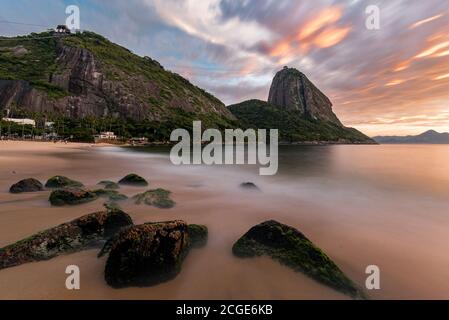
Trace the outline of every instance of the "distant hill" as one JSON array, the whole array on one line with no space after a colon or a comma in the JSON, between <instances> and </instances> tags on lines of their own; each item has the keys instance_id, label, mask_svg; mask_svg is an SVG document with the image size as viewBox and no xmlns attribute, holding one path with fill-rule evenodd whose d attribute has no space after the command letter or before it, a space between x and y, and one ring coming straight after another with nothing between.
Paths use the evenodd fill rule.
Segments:
<instances>
[{"instance_id":1,"label":"distant hill","mask_svg":"<svg viewBox=\"0 0 449 320\"><path fill-rule=\"evenodd\" d=\"M279 108L267 102L259 100L249 100L241 103L229 106L230 111L240 120L245 128L256 128L279 129L280 138L281 142L290 143L374 143L374 141L355 129L342 126L333 122L307 118L301 113L296 110L292 109Z\"/></svg>"},{"instance_id":2,"label":"distant hill","mask_svg":"<svg viewBox=\"0 0 449 320\"><path fill-rule=\"evenodd\" d=\"M406 144L410 143L423 144L449 144L449 133L440 133L434 130L429 130L419 135L397 136L377 136L373 138L376 142L383 144Z\"/></svg>"}]
</instances>

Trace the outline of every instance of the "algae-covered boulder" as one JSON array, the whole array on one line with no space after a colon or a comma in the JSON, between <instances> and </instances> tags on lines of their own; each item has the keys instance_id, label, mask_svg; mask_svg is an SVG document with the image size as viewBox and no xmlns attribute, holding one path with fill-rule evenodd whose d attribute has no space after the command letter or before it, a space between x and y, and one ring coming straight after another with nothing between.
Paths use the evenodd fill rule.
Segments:
<instances>
[{"instance_id":1,"label":"algae-covered boulder","mask_svg":"<svg viewBox=\"0 0 449 320\"><path fill-rule=\"evenodd\" d=\"M191 246L194 247L198 247L196 248L202 247L207 243L208 235L208 229L205 225L189 224L188 227L188 232Z\"/></svg>"},{"instance_id":2,"label":"algae-covered boulder","mask_svg":"<svg viewBox=\"0 0 449 320\"><path fill-rule=\"evenodd\" d=\"M58 189L51 192L49 199L50 203L54 206L75 205L81 204L93 201L99 197L91 191L80 188L64 188L62 189Z\"/></svg>"},{"instance_id":3,"label":"algae-covered boulder","mask_svg":"<svg viewBox=\"0 0 449 320\"><path fill-rule=\"evenodd\" d=\"M64 176L55 176L49 179L48 179L45 185L45 187L50 188L55 188L74 187L80 188L84 185L80 182L76 181Z\"/></svg>"},{"instance_id":4,"label":"algae-covered boulder","mask_svg":"<svg viewBox=\"0 0 449 320\"><path fill-rule=\"evenodd\" d=\"M103 180L98 183L98 185L102 185L104 189L115 190L120 188L118 184L116 182L108 180Z\"/></svg>"},{"instance_id":5,"label":"algae-covered boulder","mask_svg":"<svg viewBox=\"0 0 449 320\"><path fill-rule=\"evenodd\" d=\"M103 189L96 189L98 190L93 190L92 192L99 197L107 198L112 201L120 201L127 200L128 198L126 195L122 194L115 190Z\"/></svg>"},{"instance_id":6,"label":"algae-covered boulder","mask_svg":"<svg viewBox=\"0 0 449 320\"><path fill-rule=\"evenodd\" d=\"M119 181L119 184L125 185L138 186L147 186L148 184L148 182L142 177L136 174L132 173L127 175Z\"/></svg>"},{"instance_id":7,"label":"algae-covered boulder","mask_svg":"<svg viewBox=\"0 0 449 320\"><path fill-rule=\"evenodd\" d=\"M118 210L107 210L86 215L74 220L36 234L0 249L0 269L16 266L25 263L50 259L61 254L73 252L98 246L107 239L124 227L132 225L132 220L129 215L122 211Z\"/></svg>"},{"instance_id":8,"label":"algae-covered boulder","mask_svg":"<svg viewBox=\"0 0 449 320\"><path fill-rule=\"evenodd\" d=\"M318 281L354 298L364 298L364 294L338 267L329 257L309 240L299 231L291 227L272 220L261 223L253 227L235 243L232 249L235 256L242 257L249 257L265 255L269 256L290 267L305 274Z\"/></svg>"},{"instance_id":9,"label":"algae-covered boulder","mask_svg":"<svg viewBox=\"0 0 449 320\"><path fill-rule=\"evenodd\" d=\"M20 181L14 184L10 187L10 193L16 193L31 192L35 192L44 190L44 188L41 182L33 178L29 178Z\"/></svg>"},{"instance_id":10,"label":"algae-covered boulder","mask_svg":"<svg viewBox=\"0 0 449 320\"><path fill-rule=\"evenodd\" d=\"M170 197L171 192L161 188L150 190L143 193L135 195L132 199L134 200L136 204L140 205L141 204L145 204L153 206L158 208L162 208L166 209L171 208L176 204Z\"/></svg>"},{"instance_id":11,"label":"algae-covered boulder","mask_svg":"<svg viewBox=\"0 0 449 320\"><path fill-rule=\"evenodd\" d=\"M127 228L118 233L106 243L99 256L101 256L109 252L105 268L105 280L111 286L116 288L130 286L150 286L170 279L174 277L179 273L183 259L188 252L189 244L188 225L183 221L169 221L167 222L149 223Z\"/></svg>"}]
</instances>

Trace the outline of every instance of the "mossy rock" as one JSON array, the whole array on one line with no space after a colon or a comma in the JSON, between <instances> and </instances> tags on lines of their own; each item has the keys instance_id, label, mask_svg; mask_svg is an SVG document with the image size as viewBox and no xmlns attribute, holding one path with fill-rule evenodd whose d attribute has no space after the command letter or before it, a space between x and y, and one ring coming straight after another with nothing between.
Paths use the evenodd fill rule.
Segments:
<instances>
[{"instance_id":1,"label":"mossy rock","mask_svg":"<svg viewBox=\"0 0 449 320\"><path fill-rule=\"evenodd\" d=\"M197 248L205 246L207 242L208 238L208 229L205 225L189 224L188 226L188 230L190 242L191 246Z\"/></svg>"},{"instance_id":2,"label":"mossy rock","mask_svg":"<svg viewBox=\"0 0 449 320\"><path fill-rule=\"evenodd\" d=\"M132 173L127 175L119 181L119 184L125 185L138 186L147 186L148 184L148 182L142 177L136 174Z\"/></svg>"},{"instance_id":3,"label":"mossy rock","mask_svg":"<svg viewBox=\"0 0 449 320\"><path fill-rule=\"evenodd\" d=\"M170 197L171 192L161 188L150 190L143 193L135 195L132 199L134 200L136 205L145 204L150 205L159 208L165 208L163 209L171 208L176 204Z\"/></svg>"},{"instance_id":4,"label":"mossy rock","mask_svg":"<svg viewBox=\"0 0 449 320\"><path fill-rule=\"evenodd\" d=\"M15 193L32 192L36 192L44 190L44 188L41 182L33 178L29 178L20 181L14 184L10 187L10 193Z\"/></svg>"},{"instance_id":5,"label":"mossy rock","mask_svg":"<svg viewBox=\"0 0 449 320\"><path fill-rule=\"evenodd\" d=\"M249 257L266 255L284 264L297 271L299 271L316 280L354 298L365 298L364 292L355 285L338 267L324 252L317 247L299 231L291 227L272 220L261 223L253 227L235 243L232 249L235 256L242 257Z\"/></svg>"},{"instance_id":6,"label":"mossy rock","mask_svg":"<svg viewBox=\"0 0 449 320\"><path fill-rule=\"evenodd\" d=\"M108 180L103 180L98 183L98 185L102 185L104 189L115 190L120 188L118 184L116 182Z\"/></svg>"},{"instance_id":7,"label":"mossy rock","mask_svg":"<svg viewBox=\"0 0 449 320\"><path fill-rule=\"evenodd\" d=\"M58 189L51 192L49 199L50 203L54 206L75 205L81 204L93 201L99 197L94 193L90 191L80 188L64 188L62 189Z\"/></svg>"},{"instance_id":8,"label":"mossy rock","mask_svg":"<svg viewBox=\"0 0 449 320\"><path fill-rule=\"evenodd\" d=\"M183 221L170 221L166 222L150 223L131 227L124 229L109 240L108 240L99 254L99 257L109 252L104 273L106 282L112 287L117 288L132 286L151 286L166 281L175 277L181 269L181 265L184 258L188 252L189 244L189 235L187 229L187 224Z\"/></svg>"},{"instance_id":9,"label":"mossy rock","mask_svg":"<svg viewBox=\"0 0 449 320\"><path fill-rule=\"evenodd\" d=\"M80 188L85 186L82 183L64 176L55 176L49 179L48 179L45 185L45 187L50 188L62 188L69 187Z\"/></svg>"},{"instance_id":10,"label":"mossy rock","mask_svg":"<svg viewBox=\"0 0 449 320\"><path fill-rule=\"evenodd\" d=\"M0 269L16 266L25 263L50 259L59 255L97 247L124 227L133 225L131 217L121 210L107 210L86 215L71 221L38 233L0 249Z\"/></svg>"},{"instance_id":11,"label":"mossy rock","mask_svg":"<svg viewBox=\"0 0 449 320\"><path fill-rule=\"evenodd\" d=\"M128 197L126 195L122 194L115 190L102 189L98 189L93 191L91 191L99 197L107 198L112 201L123 201L128 199Z\"/></svg>"}]
</instances>

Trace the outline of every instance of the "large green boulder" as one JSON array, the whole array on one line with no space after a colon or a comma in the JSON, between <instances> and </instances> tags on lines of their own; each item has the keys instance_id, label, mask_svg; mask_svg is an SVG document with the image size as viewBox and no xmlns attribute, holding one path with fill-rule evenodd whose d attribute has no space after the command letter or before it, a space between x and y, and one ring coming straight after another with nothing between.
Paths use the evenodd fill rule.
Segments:
<instances>
[{"instance_id":1,"label":"large green boulder","mask_svg":"<svg viewBox=\"0 0 449 320\"><path fill-rule=\"evenodd\" d=\"M51 192L49 199L50 203L54 206L75 205L81 204L93 201L99 197L91 191L85 189L79 188L64 188L62 189L58 189Z\"/></svg>"},{"instance_id":2,"label":"large green boulder","mask_svg":"<svg viewBox=\"0 0 449 320\"><path fill-rule=\"evenodd\" d=\"M182 262L189 249L189 237L187 224L182 220L144 224L127 228L118 233L106 243L99 255L101 256L109 252L105 268L105 280L111 286L117 288L131 286L150 286L171 279L177 275L180 271Z\"/></svg>"},{"instance_id":3,"label":"large green boulder","mask_svg":"<svg viewBox=\"0 0 449 320\"><path fill-rule=\"evenodd\" d=\"M16 266L25 263L50 259L61 254L68 253L99 246L104 241L112 236L122 228L133 224L131 217L121 210L107 210L86 215L71 221L41 232L0 249L0 269Z\"/></svg>"},{"instance_id":4,"label":"large green boulder","mask_svg":"<svg viewBox=\"0 0 449 320\"><path fill-rule=\"evenodd\" d=\"M269 220L253 227L234 244L232 250L235 255L242 258L266 255L286 265L295 270L303 273L319 282L329 286L354 298L364 298L364 294L339 268L323 251L316 246L299 231L292 227L285 225L273 220Z\"/></svg>"},{"instance_id":5,"label":"large green boulder","mask_svg":"<svg viewBox=\"0 0 449 320\"><path fill-rule=\"evenodd\" d=\"M44 188L41 182L33 178L29 178L20 181L14 184L10 187L10 193L16 193L31 192L35 192L44 190Z\"/></svg>"},{"instance_id":6,"label":"large green boulder","mask_svg":"<svg viewBox=\"0 0 449 320\"><path fill-rule=\"evenodd\" d=\"M75 187L79 187L77 188L83 187L83 184L80 182L69 178L64 176L54 176L47 180L45 187L50 188L54 188Z\"/></svg>"}]
</instances>

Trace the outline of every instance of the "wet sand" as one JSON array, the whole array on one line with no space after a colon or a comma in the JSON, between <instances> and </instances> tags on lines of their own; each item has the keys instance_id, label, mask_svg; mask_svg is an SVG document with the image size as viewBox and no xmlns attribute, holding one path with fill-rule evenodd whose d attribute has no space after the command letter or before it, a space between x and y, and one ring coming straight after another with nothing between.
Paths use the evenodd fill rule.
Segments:
<instances>
[{"instance_id":1,"label":"wet sand","mask_svg":"<svg viewBox=\"0 0 449 320\"><path fill-rule=\"evenodd\" d=\"M153 221L182 219L190 223L206 224L209 229L209 240L206 247L192 250L184 262L181 273L173 280L153 287L114 289L107 286L103 278L105 258L97 259L97 249L62 256L46 261L26 264L0 271L0 299L347 299L347 297L308 278L268 258L238 259L231 254L232 244L253 225L269 219L274 219L298 228L329 255L345 273L360 285L364 286L366 265L375 264L381 268L381 290L368 292L373 299L436 298L449 298L449 258L447 254L449 247L448 217L440 213L446 209L444 202L439 210L433 210L434 202L425 215L419 209L404 204L401 210L387 199L380 200L378 207L367 207L356 199L342 208L334 203L299 196L298 190L276 188L251 172L216 168L172 167L164 156L126 152L116 148L96 148L89 145L16 142L0 142L0 248L34 233L103 208L101 200L79 206L58 208L51 207L47 201L49 192L14 195L8 193L9 186L23 178L34 177L44 182L51 176L61 174L83 182L87 187L94 187L99 180L117 180L132 171L150 180L150 188L162 187L172 191L176 206L167 210L124 203L123 209L130 214L136 224ZM65 267L71 264L79 265L81 272L81 291L70 291L65 288ZM262 189L261 194L238 189L240 183L248 180L256 182ZM126 187L120 190L129 196L141 192L141 188Z\"/></svg>"}]
</instances>

